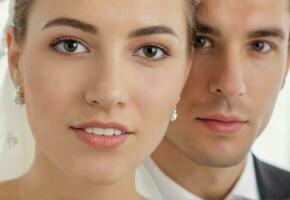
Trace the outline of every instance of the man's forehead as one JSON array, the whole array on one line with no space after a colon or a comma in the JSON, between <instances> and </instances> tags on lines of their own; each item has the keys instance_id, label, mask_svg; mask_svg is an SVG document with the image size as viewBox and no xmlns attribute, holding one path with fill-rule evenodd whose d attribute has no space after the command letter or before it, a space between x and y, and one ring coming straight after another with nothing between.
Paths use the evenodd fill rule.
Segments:
<instances>
[{"instance_id":1,"label":"man's forehead","mask_svg":"<svg viewBox=\"0 0 290 200\"><path fill-rule=\"evenodd\" d=\"M256 7L262 7L267 6L271 8L273 8L278 7L289 11L290 5L290 0L242 0L244 1L238 0L199 0L197 4L197 9L200 10L208 9L212 7L217 8L220 6L225 6L238 9Z\"/></svg>"},{"instance_id":2,"label":"man's forehead","mask_svg":"<svg viewBox=\"0 0 290 200\"><path fill-rule=\"evenodd\" d=\"M219 15L222 13L225 16L237 15L242 16L247 16L255 14L255 15L262 14L270 16L279 14L282 15L289 15L290 11L290 0L242 0L244 1L236 0L201 0L197 7L197 15L201 15L205 16L206 15L210 16Z\"/></svg>"},{"instance_id":3,"label":"man's forehead","mask_svg":"<svg viewBox=\"0 0 290 200\"><path fill-rule=\"evenodd\" d=\"M244 0L243 1L237 0L202 0L198 7L197 18L197 30L201 32L205 32L216 35L220 35L224 32L228 32L232 34L239 30L240 33L249 34L261 30L265 32L269 30L276 32L278 35L282 36L281 32L289 32L289 13L288 8L286 11L285 5L289 5L290 0Z\"/></svg>"}]
</instances>

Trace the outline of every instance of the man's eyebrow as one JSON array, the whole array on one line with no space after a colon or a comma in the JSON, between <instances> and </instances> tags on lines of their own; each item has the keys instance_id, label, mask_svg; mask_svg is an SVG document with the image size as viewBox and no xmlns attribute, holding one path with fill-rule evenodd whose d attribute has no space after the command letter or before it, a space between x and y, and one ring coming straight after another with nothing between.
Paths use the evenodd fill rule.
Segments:
<instances>
[{"instance_id":1,"label":"man's eyebrow","mask_svg":"<svg viewBox=\"0 0 290 200\"><path fill-rule=\"evenodd\" d=\"M209 34L216 36L221 36L221 32L216 28L210 25L204 23L198 22L196 24L196 29L195 31L196 33Z\"/></svg>"},{"instance_id":2,"label":"man's eyebrow","mask_svg":"<svg viewBox=\"0 0 290 200\"><path fill-rule=\"evenodd\" d=\"M270 27L272 28L264 28L258 29L254 31L249 33L248 35L250 38L267 37L275 37L280 39L283 40L285 39L285 34L282 29L274 27Z\"/></svg>"},{"instance_id":3,"label":"man's eyebrow","mask_svg":"<svg viewBox=\"0 0 290 200\"><path fill-rule=\"evenodd\" d=\"M61 17L63 18L57 18L52 20L45 24L42 30L48 28L55 26L67 26L79 29L85 32L93 34L97 34L98 33L98 29L92 25L89 24L85 22L80 21L80 20L69 18L65 18Z\"/></svg>"},{"instance_id":4,"label":"man's eyebrow","mask_svg":"<svg viewBox=\"0 0 290 200\"><path fill-rule=\"evenodd\" d=\"M177 34L170 28L166 26L148 26L150 27L146 27L138 29L129 34L129 38L139 37L151 35L156 34L169 34L174 36L178 38Z\"/></svg>"}]
</instances>

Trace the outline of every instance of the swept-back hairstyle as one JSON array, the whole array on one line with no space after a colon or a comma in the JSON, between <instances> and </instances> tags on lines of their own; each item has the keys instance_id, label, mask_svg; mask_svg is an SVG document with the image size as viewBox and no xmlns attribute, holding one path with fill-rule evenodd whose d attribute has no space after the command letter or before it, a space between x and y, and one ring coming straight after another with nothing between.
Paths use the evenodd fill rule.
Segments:
<instances>
[{"instance_id":1,"label":"swept-back hairstyle","mask_svg":"<svg viewBox=\"0 0 290 200\"><path fill-rule=\"evenodd\" d=\"M30 11L35 0L15 0L14 5L13 11L14 15L12 17L12 24L14 28L14 35L17 42L22 42L25 38L27 26L27 22L29 14ZM196 5L198 2L198 0L185 0L186 2L186 9L185 9L187 21L188 35L188 39L189 47L193 46L192 45L192 41L193 31L195 23L195 11Z\"/></svg>"}]
</instances>

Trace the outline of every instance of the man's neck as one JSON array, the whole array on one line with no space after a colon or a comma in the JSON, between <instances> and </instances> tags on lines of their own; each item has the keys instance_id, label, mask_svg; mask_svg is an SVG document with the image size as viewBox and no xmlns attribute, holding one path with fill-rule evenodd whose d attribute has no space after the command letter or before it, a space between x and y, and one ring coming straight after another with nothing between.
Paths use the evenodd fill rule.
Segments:
<instances>
[{"instance_id":1,"label":"man's neck","mask_svg":"<svg viewBox=\"0 0 290 200\"><path fill-rule=\"evenodd\" d=\"M203 199L217 200L224 199L229 193L233 188L235 184L241 175L243 171L245 164L245 159L237 165L230 167L221 168L202 165L198 163L191 159L187 156L179 149L172 143L168 139L164 139L157 149L152 155L152 158L154 161L162 171L177 183L189 191Z\"/></svg>"}]
</instances>

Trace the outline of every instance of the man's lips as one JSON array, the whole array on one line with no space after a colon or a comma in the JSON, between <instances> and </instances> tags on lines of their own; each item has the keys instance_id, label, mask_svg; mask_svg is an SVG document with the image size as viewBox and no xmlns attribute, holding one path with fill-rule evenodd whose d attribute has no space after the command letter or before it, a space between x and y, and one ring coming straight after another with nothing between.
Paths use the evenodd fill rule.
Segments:
<instances>
[{"instance_id":1,"label":"man's lips","mask_svg":"<svg viewBox=\"0 0 290 200\"><path fill-rule=\"evenodd\" d=\"M197 117L196 119L209 129L215 134L219 134L217 135L224 134L237 133L247 122L248 121L241 118L242 117L233 116L215 115L216 116Z\"/></svg>"}]
</instances>

